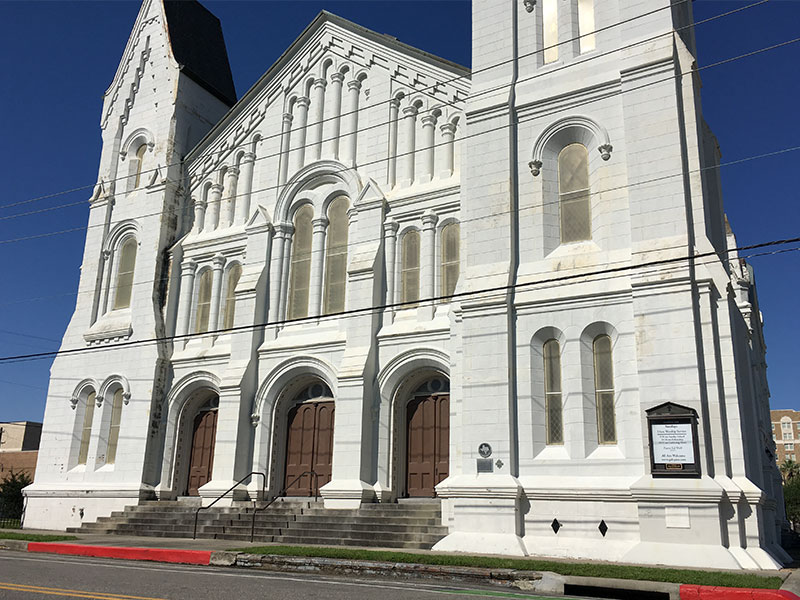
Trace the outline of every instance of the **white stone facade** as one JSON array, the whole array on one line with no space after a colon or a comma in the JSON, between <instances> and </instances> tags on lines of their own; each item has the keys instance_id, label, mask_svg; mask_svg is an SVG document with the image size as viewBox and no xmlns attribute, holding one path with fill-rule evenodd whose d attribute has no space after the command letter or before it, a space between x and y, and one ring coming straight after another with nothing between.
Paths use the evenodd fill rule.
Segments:
<instances>
[{"instance_id":1,"label":"white stone facade","mask_svg":"<svg viewBox=\"0 0 800 600\"><path fill-rule=\"evenodd\" d=\"M449 460L436 489L450 533L435 549L735 568L773 568L787 557L778 545L782 499L771 437L761 323L749 270L732 255L685 261L682 257L736 246L726 227L718 178L716 141L701 117L689 4L590 1L595 34L574 40L587 25L586 1L560 2L555 28L548 30L550 0L473 2L473 73L323 12L245 96L230 108L211 83L177 63L166 24L168 3L145 0L103 110L103 154L91 210L77 306L61 348L106 349L57 357L53 366L36 480L27 490L26 526L64 529L146 498L172 499L188 493L193 428L203 405L217 411L212 476L197 492L209 502L252 471L266 473L268 493L279 493L287 477L287 421L298 395L315 382L326 385L335 405L330 481L320 489L327 507L344 508L410 496L407 428L414 391L435 379L449 384ZM652 478L645 411L669 401L697 411L700 478ZM567 195L561 151L577 143L585 154L588 191ZM572 242L562 212L572 197L587 216ZM561 382L545 384L545 344L555 340ZM491 472L477 472L478 446L491 444ZM239 499L259 495L260 478L234 492ZM128 239L136 240L134 268L121 250ZM543 49L550 34L561 42L557 58ZM609 360L610 381L600 385L599 361ZM455 253L446 241L461 226Z\"/></svg>"}]
</instances>

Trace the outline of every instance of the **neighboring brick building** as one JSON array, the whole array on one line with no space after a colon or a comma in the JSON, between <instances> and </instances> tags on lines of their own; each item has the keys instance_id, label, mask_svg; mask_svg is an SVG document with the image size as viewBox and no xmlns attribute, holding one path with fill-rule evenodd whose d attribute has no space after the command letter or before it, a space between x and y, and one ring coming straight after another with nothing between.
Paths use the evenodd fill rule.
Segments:
<instances>
[{"instance_id":1,"label":"neighboring brick building","mask_svg":"<svg viewBox=\"0 0 800 600\"><path fill-rule=\"evenodd\" d=\"M782 464L786 459L797 461L800 454L800 447L795 448L795 444L800 442L800 411L785 409L771 410L772 435L776 445L776 449L775 458L778 465Z\"/></svg>"},{"instance_id":2,"label":"neighboring brick building","mask_svg":"<svg viewBox=\"0 0 800 600\"><path fill-rule=\"evenodd\" d=\"M32 479L35 472L42 427L41 423L23 421L19 422L0 422L0 481L12 470L16 472L25 471Z\"/></svg>"}]
</instances>

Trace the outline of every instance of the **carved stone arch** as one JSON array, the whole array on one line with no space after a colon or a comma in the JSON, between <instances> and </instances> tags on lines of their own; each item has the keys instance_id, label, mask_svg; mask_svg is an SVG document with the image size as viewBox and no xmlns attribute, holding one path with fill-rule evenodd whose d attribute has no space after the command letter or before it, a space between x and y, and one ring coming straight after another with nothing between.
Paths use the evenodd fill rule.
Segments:
<instances>
[{"instance_id":1,"label":"carved stone arch","mask_svg":"<svg viewBox=\"0 0 800 600\"><path fill-rule=\"evenodd\" d=\"M418 112L424 112L427 108L428 103L426 97L419 93L413 93L413 95L407 97L408 102L408 106L412 106L417 108Z\"/></svg>"},{"instance_id":2,"label":"carved stone arch","mask_svg":"<svg viewBox=\"0 0 800 600\"><path fill-rule=\"evenodd\" d=\"M418 224L411 222L413 223L406 223L400 227L397 233L397 237L398 243L402 243L400 241L408 232L415 231L421 234L421 228Z\"/></svg>"},{"instance_id":3,"label":"carved stone arch","mask_svg":"<svg viewBox=\"0 0 800 600\"><path fill-rule=\"evenodd\" d=\"M362 83L368 78L369 74L369 70L365 68L359 68L355 73L353 79Z\"/></svg>"},{"instance_id":4,"label":"carved stone arch","mask_svg":"<svg viewBox=\"0 0 800 600\"><path fill-rule=\"evenodd\" d=\"M401 101L405 99L409 94L408 90L402 87L401 88L397 90L393 93L392 98L394 100Z\"/></svg>"},{"instance_id":5,"label":"carved stone arch","mask_svg":"<svg viewBox=\"0 0 800 600\"><path fill-rule=\"evenodd\" d=\"M306 166L293 175L283 188L276 203L275 220L279 224L289 222L289 212L299 194L307 190L312 190L324 184L341 185L351 199L357 197L363 186L361 179L354 169L347 169L344 164L334 160L320 160Z\"/></svg>"},{"instance_id":6,"label":"carved stone arch","mask_svg":"<svg viewBox=\"0 0 800 600\"><path fill-rule=\"evenodd\" d=\"M86 378L77 384L72 393L70 399L70 404L72 409L75 410L81 398L85 395L87 395L93 390L97 395L100 388L99 382L92 378Z\"/></svg>"},{"instance_id":7,"label":"carved stone arch","mask_svg":"<svg viewBox=\"0 0 800 600\"><path fill-rule=\"evenodd\" d=\"M107 377L97 392L97 403L99 407L105 400L109 393L115 392L117 388L121 388L123 391L123 403L127 405L129 403L131 395L129 382L126 377L117 374Z\"/></svg>"},{"instance_id":8,"label":"carved stone arch","mask_svg":"<svg viewBox=\"0 0 800 600\"><path fill-rule=\"evenodd\" d=\"M609 160L612 148L607 130L590 117L579 115L574 115L557 120L551 124L542 132L534 145L529 166L534 176L538 175L539 171L548 159L548 155L557 154L559 150L570 143L578 142L582 143L588 148L596 148L603 160Z\"/></svg>"},{"instance_id":9,"label":"carved stone arch","mask_svg":"<svg viewBox=\"0 0 800 600\"><path fill-rule=\"evenodd\" d=\"M353 68L349 62L345 61L344 61L338 65L337 73L346 74L353 71Z\"/></svg>"},{"instance_id":10,"label":"carved stone arch","mask_svg":"<svg viewBox=\"0 0 800 600\"><path fill-rule=\"evenodd\" d=\"M437 237L441 234L442 230L447 226L451 224L460 224L460 221L457 216L452 215L444 217L439 220L436 225Z\"/></svg>"},{"instance_id":11,"label":"carved stone arch","mask_svg":"<svg viewBox=\"0 0 800 600\"><path fill-rule=\"evenodd\" d=\"M307 356L298 356L286 360L277 365L263 381L255 395L252 416L261 420L264 405L274 403L288 382L304 374L316 375L326 383L333 392L335 398L337 387L337 377L335 369L326 361L317 357Z\"/></svg>"},{"instance_id":12,"label":"carved stone arch","mask_svg":"<svg viewBox=\"0 0 800 600\"><path fill-rule=\"evenodd\" d=\"M103 251L112 253L130 236L134 237L137 241L138 246L141 242L141 233L139 223L132 219L127 219L116 224L106 237L103 247Z\"/></svg>"},{"instance_id":13,"label":"carved stone arch","mask_svg":"<svg viewBox=\"0 0 800 600\"><path fill-rule=\"evenodd\" d=\"M451 113L447 119L447 122L453 125L458 127L464 115L460 112Z\"/></svg>"},{"instance_id":14,"label":"carved stone arch","mask_svg":"<svg viewBox=\"0 0 800 600\"><path fill-rule=\"evenodd\" d=\"M579 337L580 349L581 384L583 399L583 432L587 455L599 446L598 419L598 412L596 400L594 342L597 337L607 334L611 340L611 361L614 379L617 380L620 374L620 365L623 358L618 350L618 342L620 337L616 328L611 324L605 321L595 321L584 328ZM621 400L621 387L616 381L614 387L615 391L614 406ZM625 412L614 408L617 431L619 431L619 416Z\"/></svg>"},{"instance_id":15,"label":"carved stone arch","mask_svg":"<svg viewBox=\"0 0 800 600\"><path fill-rule=\"evenodd\" d=\"M314 84L316 77L312 74L307 74L304 80L303 85L303 92L305 97L310 97L312 88Z\"/></svg>"},{"instance_id":16,"label":"carved stone arch","mask_svg":"<svg viewBox=\"0 0 800 600\"><path fill-rule=\"evenodd\" d=\"M319 78L327 80L329 70L336 68L334 59L330 56L326 56L322 61L320 65Z\"/></svg>"},{"instance_id":17,"label":"carved stone arch","mask_svg":"<svg viewBox=\"0 0 800 600\"><path fill-rule=\"evenodd\" d=\"M149 152L153 152L155 143L153 134L147 128L141 127L135 130L128 135L120 147L120 156L122 160L125 160L128 154L137 150L141 144L146 144Z\"/></svg>"}]
</instances>

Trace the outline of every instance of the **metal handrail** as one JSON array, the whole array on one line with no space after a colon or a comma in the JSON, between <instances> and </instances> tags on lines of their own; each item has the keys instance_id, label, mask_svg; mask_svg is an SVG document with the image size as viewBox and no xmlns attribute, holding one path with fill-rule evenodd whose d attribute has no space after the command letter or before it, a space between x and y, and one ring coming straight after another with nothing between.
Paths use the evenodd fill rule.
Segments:
<instances>
[{"instance_id":1,"label":"metal handrail","mask_svg":"<svg viewBox=\"0 0 800 600\"><path fill-rule=\"evenodd\" d=\"M250 479L255 475L259 475L263 478L262 489L262 497L266 491L266 475L261 472L252 472L239 480L234 485L208 505L199 507L195 513L193 539L196 539L199 515L201 511L209 509L215 505L220 500L226 496L246 480Z\"/></svg>"},{"instance_id":2,"label":"metal handrail","mask_svg":"<svg viewBox=\"0 0 800 600\"><path fill-rule=\"evenodd\" d=\"M319 499L319 475L313 470L303 472L299 475L287 485L282 488L280 492L268 501L266 505L260 508L254 508L251 524L251 535L250 542L254 542L254 533L256 517L257 513L264 511L268 508L280 497L285 496L287 489L290 488L303 477L310 474L314 479L315 500Z\"/></svg>"}]
</instances>

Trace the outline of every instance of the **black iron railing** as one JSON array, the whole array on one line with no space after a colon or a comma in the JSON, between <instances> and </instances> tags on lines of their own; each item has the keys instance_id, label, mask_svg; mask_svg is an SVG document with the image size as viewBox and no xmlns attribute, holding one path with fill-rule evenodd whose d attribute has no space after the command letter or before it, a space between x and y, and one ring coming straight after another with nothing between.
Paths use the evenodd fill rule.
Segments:
<instances>
[{"instance_id":1,"label":"black iron railing","mask_svg":"<svg viewBox=\"0 0 800 600\"><path fill-rule=\"evenodd\" d=\"M201 511L209 509L243 483L247 480L251 480L253 476L258 475L262 477L262 498L266 491L266 475L261 472L252 472L239 480L234 485L208 505L199 507L195 513L193 536L193 539L196 539L199 515Z\"/></svg>"},{"instance_id":2,"label":"black iron railing","mask_svg":"<svg viewBox=\"0 0 800 600\"><path fill-rule=\"evenodd\" d=\"M19 529L21 526L21 517L19 516L3 515L5 514L0 513L0 529Z\"/></svg>"},{"instance_id":3,"label":"black iron railing","mask_svg":"<svg viewBox=\"0 0 800 600\"><path fill-rule=\"evenodd\" d=\"M281 490L278 494L273 497L261 508L255 507L253 512L251 524L251 533L250 542L254 542L254 534L256 518L257 513L265 511L268 508L279 498L285 496L288 488L290 488L301 479L307 475L312 477L313 483L313 488L315 500L319 498L319 476L313 469L300 474Z\"/></svg>"}]
</instances>

